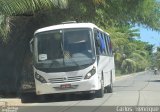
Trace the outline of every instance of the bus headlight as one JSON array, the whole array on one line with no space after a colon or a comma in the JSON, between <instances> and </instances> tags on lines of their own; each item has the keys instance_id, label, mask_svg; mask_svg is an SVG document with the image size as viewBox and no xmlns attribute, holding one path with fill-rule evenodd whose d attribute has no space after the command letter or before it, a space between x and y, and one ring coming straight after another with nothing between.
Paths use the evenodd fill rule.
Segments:
<instances>
[{"instance_id":1,"label":"bus headlight","mask_svg":"<svg viewBox=\"0 0 160 112\"><path fill-rule=\"evenodd\" d=\"M96 68L94 67L93 66L92 70L89 71L86 75L84 79L88 79L92 77L96 72Z\"/></svg>"},{"instance_id":2,"label":"bus headlight","mask_svg":"<svg viewBox=\"0 0 160 112\"><path fill-rule=\"evenodd\" d=\"M35 74L35 78L42 83L47 83L47 81L43 78L45 77L43 77L36 72Z\"/></svg>"}]
</instances>

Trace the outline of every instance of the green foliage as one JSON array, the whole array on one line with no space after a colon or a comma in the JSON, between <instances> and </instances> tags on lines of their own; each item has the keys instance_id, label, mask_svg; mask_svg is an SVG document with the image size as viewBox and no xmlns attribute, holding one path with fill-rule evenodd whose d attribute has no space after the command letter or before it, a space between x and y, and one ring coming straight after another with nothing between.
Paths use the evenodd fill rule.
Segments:
<instances>
[{"instance_id":1,"label":"green foliage","mask_svg":"<svg viewBox=\"0 0 160 112\"><path fill-rule=\"evenodd\" d=\"M1 37L11 37L6 34L10 31L10 25L12 25L10 17L19 15L20 16L31 16L32 20L36 22L37 28L40 27L47 26L52 24L56 24L62 21L71 20L84 21L82 22L89 21L95 23L101 27L108 32L109 32L112 39L113 46L116 53L115 59L119 66L122 62L122 55L125 54L128 58L132 57L131 54L137 53L143 56L143 58L148 59L149 57L147 52L146 54L146 50L150 50L149 55L151 55L152 49L153 46L134 40L134 37L139 37L140 35L138 29L134 29L132 28L135 23L144 25L153 29L158 30L160 26L159 27L160 22L159 19L160 15L159 8L160 5L154 0L133 0L135 1L129 0L92 0L88 1L80 0L26 0L0 0L0 12L1 16L0 21L0 27ZM143 51L138 53L138 50ZM17 32L20 33L22 32Z\"/></svg>"},{"instance_id":2,"label":"green foliage","mask_svg":"<svg viewBox=\"0 0 160 112\"><path fill-rule=\"evenodd\" d=\"M126 59L124 60L123 61L121 67L122 68L122 72L125 73L131 73L136 71L136 61L135 61L131 59Z\"/></svg>"},{"instance_id":3,"label":"green foliage","mask_svg":"<svg viewBox=\"0 0 160 112\"><path fill-rule=\"evenodd\" d=\"M157 47L157 52L160 52L160 47Z\"/></svg>"},{"instance_id":4,"label":"green foliage","mask_svg":"<svg viewBox=\"0 0 160 112\"><path fill-rule=\"evenodd\" d=\"M47 18L52 16L54 19L47 22L50 23L55 24L58 19L60 19L59 22L69 20L74 20L86 22L89 21L94 23L106 29L114 26L115 27L124 26L119 29L120 30L124 30L122 31L118 31L120 32L130 36L130 37L139 36L139 34L134 33L134 35L130 35L132 34L131 32L137 32L137 29L128 30L131 31L129 32L123 32L126 29L131 29L126 27L133 27L127 24L141 24L149 28L151 28L155 30L159 30L160 24L159 18L160 16L160 12L159 10L160 4L158 3L154 0L133 0L135 1L129 0L75 0L23 0L1 0L0 3L0 13L1 15L10 16L30 16L39 17L36 15L45 15L42 19L45 17ZM6 29L3 29L2 33ZM45 21L47 21L46 18ZM39 19L38 17L37 20Z\"/></svg>"},{"instance_id":5,"label":"green foliage","mask_svg":"<svg viewBox=\"0 0 160 112\"><path fill-rule=\"evenodd\" d=\"M155 67L159 69L160 69L160 48L158 46L157 50L158 51L154 53L153 56L153 67Z\"/></svg>"},{"instance_id":6,"label":"green foliage","mask_svg":"<svg viewBox=\"0 0 160 112\"><path fill-rule=\"evenodd\" d=\"M159 20L160 16L160 12L159 10L160 4L153 0L0 0L0 37L6 42L5 47L0 47L0 58L2 61L0 64L1 68L0 73L1 80L5 77L10 77L10 79L15 79L10 81L11 82L15 81L14 85L18 85L22 72L22 67L26 66L27 55L29 54L29 41L33 36L34 31L39 28L50 25L57 24L63 21L74 20L81 22L90 22L94 23L100 27L105 30L110 34L114 49L115 57L116 68L118 68L119 72L128 73L144 70L145 68L149 66L151 58L153 46L147 43L135 40L134 37L139 37L140 35L138 29L133 29L133 25L136 24L143 25L154 30L160 31L160 22ZM158 53L156 57L160 56Z\"/></svg>"},{"instance_id":7,"label":"green foliage","mask_svg":"<svg viewBox=\"0 0 160 112\"><path fill-rule=\"evenodd\" d=\"M140 40L136 40L133 38L139 36L139 30L137 29L133 29L130 24L130 26L128 25L124 25L126 26L113 27L109 27L111 28L107 29L107 32L109 32L112 40L115 57L116 68L122 71L124 74L133 72L140 71L144 70L146 67L150 66L151 62L151 57L153 46L154 45L147 44L149 43L138 41Z\"/></svg>"},{"instance_id":8,"label":"green foliage","mask_svg":"<svg viewBox=\"0 0 160 112\"><path fill-rule=\"evenodd\" d=\"M116 69L121 69L121 64L123 60L123 58L121 54L122 53L116 52L114 56L115 61Z\"/></svg>"},{"instance_id":9,"label":"green foliage","mask_svg":"<svg viewBox=\"0 0 160 112\"><path fill-rule=\"evenodd\" d=\"M36 13L36 11L44 10L48 9L52 9L54 7L66 8L68 5L68 0L1 0L0 3L0 13L4 15L16 15L23 14L21 15L26 14L31 14Z\"/></svg>"},{"instance_id":10,"label":"green foliage","mask_svg":"<svg viewBox=\"0 0 160 112\"><path fill-rule=\"evenodd\" d=\"M158 11L159 7L159 3L158 3L154 0L133 0L135 1L129 0L109 0L105 2L106 3L97 7L98 13L97 21L98 20L102 21L101 22L101 25L108 24L114 26L131 23L135 23L142 24L148 27L152 28L156 30L159 30L159 17L160 12ZM102 17L103 14L103 19Z\"/></svg>"}]
</instances>

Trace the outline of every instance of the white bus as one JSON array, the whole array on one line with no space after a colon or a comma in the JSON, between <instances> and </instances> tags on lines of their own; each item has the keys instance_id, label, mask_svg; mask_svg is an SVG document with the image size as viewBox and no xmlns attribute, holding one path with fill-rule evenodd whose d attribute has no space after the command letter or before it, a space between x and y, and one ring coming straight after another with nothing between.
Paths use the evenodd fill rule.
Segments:
<instances>
[{"instance_id":1,"label":"white bus","mask_svg":"<svg viewBox=\"0 0 160 112\"><path fill-rule=\"evenodd\" d=\"M35 32L34 37L30 42L31 46L33 55L33 62L35 85L37 95L41 95L59 93L73 93L80 92L96 93L98 97L103 97L105 92L112 92L113 87L113 83L115 79L115 72L114 57L112 51L111 41L108 33L99 28L95 25L91 23L61 23L63 24L55 25L39 29Z\"/></svg>"}]
</instances>

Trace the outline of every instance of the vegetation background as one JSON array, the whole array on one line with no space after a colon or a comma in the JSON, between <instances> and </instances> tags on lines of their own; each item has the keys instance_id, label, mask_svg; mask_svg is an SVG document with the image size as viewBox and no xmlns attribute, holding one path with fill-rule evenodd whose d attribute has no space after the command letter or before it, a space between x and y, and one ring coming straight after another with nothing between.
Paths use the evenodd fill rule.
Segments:
<instances>
[{"instance_id":1,"label":"vegetation background","mask_svg":"<svg viewBox=\"0 0 160 112\"><path fill-rule=\"evenodd\" d=\"M18 94L19 89L21 84L22 78L32 73L32 63L31 65L32 55L29 49L29 42L33 36L35 30L42 27L58 24L64 21L68 21L75 20L78 22L90 22L94 23L105 31L109 32L111 37L115 59L116 71L117 74L126 74L136 72L143 71L148 68L156 66L160 68L160 62L156 61L156 60L160 59L160 49L159 47L156 53L152 53L153 49L153 45L137 40L133 37L140 37L139 30L134 28L135 25L142 25L148 28L156 31L160 31L160 3L155 0L0 0L0 93L3 93L3 95L9 95Z\"/></svg>"}]
</instances>

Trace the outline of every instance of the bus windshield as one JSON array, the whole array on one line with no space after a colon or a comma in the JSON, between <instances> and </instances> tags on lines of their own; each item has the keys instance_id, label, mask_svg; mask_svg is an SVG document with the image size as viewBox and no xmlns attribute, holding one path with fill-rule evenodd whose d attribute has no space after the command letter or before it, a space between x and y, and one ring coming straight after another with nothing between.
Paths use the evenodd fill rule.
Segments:
<instances>
[{"instance_id":1,"label":"bus windshield","mask_svg":"<svg viewBox=\"0 0 160 112\"><path fill-rule=\"evenodd\" d=\"M35 59L37 66L39 66L41 68L57 68L72 67L76 66L80 67L84 65L88 65L94 62L94 53L92 49L93 48L92 46L91 35L92 37L91 29L64 29L62 30L49 31L45 32L39 33L35 35L36 39L36 49L37 53L35 55L36 58Z\"/></svg>"}]
</instances>

